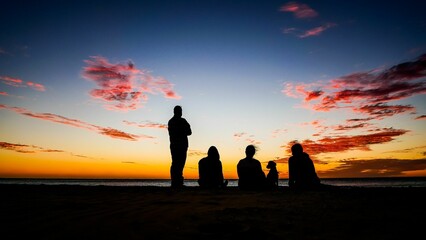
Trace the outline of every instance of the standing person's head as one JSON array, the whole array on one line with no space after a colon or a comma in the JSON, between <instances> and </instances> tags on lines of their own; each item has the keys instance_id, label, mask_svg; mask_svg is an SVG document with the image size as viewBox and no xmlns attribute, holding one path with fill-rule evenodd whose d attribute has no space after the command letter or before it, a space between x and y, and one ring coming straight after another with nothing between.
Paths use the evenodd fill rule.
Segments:
<instances>
[{"instance_id":1,"label":"standing person's head","mask_svg":"<svg viewBox=\"0 0 426 240\"><path fill-rule=\"evenodd\" d=\"M251 158L253 158L254 154L255 156L256 149L254 145L248 145L245 150L246 157Z\"/></svg>"},{"instance_id":2,"label":"standing person's head","mask_svg":"<svg viewBox=\"0 0 426 240\"><path fill-rule=\"evenodd\" d=\"M177 104L174 108L174 115L178 117L181 117L182 115L182 107L178 105Z\"/></svg>"},{"instance_id":3,"label":"standing person's head","mask_svg":"<svg viewBox=\"0 0 426 240\"><path fill-rule=\"evenodd\" d=\"M301 144L297 143L295 144L291 147L292 155L296 156L302 154L303 152L303 148Z\"/></svg>"},{"instance_id":4,"label":"standing person's head","mask_svg":"<svg viewBox=\"0 0 426 240\"><path fill-rule=\"evenodd\" d=\"M216 147L215 146L211 146L208 150L208 154L207 152L209 158L214 159L220 159L220 156L218 151Z\"/></svg>"}]
</instances>

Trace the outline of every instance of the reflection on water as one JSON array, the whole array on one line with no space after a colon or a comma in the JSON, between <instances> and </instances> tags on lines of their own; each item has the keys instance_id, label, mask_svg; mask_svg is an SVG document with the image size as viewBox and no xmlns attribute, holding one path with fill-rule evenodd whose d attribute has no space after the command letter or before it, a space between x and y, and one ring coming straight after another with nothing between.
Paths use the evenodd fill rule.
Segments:
<instances>
[{"instance_id":1,"label":"reflection on water","mask_svg":"<svg viewBox=\"0 0 426 240\"><path fill-rule=\"evenodd\" d=\"M170 179L0 179L0 184L26 184L39 185L43 184L48 185L71 185L94 186L147 186L170 187ZM426 177L406 178L356 178L322 179L322 183L335 186L362 187L426 187ZM198 186L197 180L185 180L185 186ZM233 187L237 187L237 180L229 180L228 186ZM287 179L281 179L279 182L279 186L288 186Z\"/></svg>"}]
</instances>

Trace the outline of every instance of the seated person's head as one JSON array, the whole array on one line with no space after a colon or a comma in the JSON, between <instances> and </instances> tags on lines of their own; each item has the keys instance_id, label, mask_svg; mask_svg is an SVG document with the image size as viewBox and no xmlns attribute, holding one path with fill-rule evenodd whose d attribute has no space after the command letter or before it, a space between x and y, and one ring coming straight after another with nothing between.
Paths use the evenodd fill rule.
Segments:
<instances>
[{"instance_id":1,"label":"seated person's head","mask_svg":"<svg viewBox=\"0 0 426 240\"><path fill-rule=\"evenodd\" d=\"M299 155L303 153L303 149L301 144L297 143L295 144L291 147L292 155Z\"/></svg>"},{"instance_id":2,"label":"seated person's head","mask_svg":"<svg viewBox=\"0 0 426 240\"><path fill-rule=\"evenodd\" d=\"M251 158L255 155L256 149L254 145L248 145L246 148L245 152L247 157Z\"/></svg>"},{"instance_id":3,"label":"seated person's head","mask_svg":"<svg viewBox=\"0 0 426 240\"><path fill-rule=\"evenodd\" d=\"M208 154L207 152L209 158L219 159L220 157L219 153L216 147L215 146L211 146L208 150Z\"/></svg>"}]
</instances>

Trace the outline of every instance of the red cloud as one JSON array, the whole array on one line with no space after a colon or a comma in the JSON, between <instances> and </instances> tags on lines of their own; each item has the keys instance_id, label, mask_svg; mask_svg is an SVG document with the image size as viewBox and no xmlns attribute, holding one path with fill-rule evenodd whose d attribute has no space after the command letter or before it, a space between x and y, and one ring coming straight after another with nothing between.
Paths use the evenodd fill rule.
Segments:
<instances>
[{"instance_id":1,"label":"red cloud","mask_svg":"<svg viewBox=\"0 0 426 240\"><path fill-rule=\"evenodd\" d=\"M410 97L418 94L422 94L426 93L426 81L423 80L426 76L426 54L423 55L411 62L405 62L383 70L374 70L350 74L342 77L331 80L327 85L323 85L324 92L318 99L319 101L310 106L313 110L320 111L329 111L333 109L346 108L350 108L357 112L365 113L377 118L408 112L414 112L415 108L409 105L388 105L385 103ZM294 86L290 83L287 83L283 91L287 96L300 97L300 93L302 88L305 95L305 102L311 102L317 99L308 97L309 89L313 84L301 84ZM319 93L319 90L314 91Z\"/></svg>"},{"instance_id":2,"label":"red cloud","mask_svg":"<svg viewBox=\"0 0 426 240\"><path fill-rule=\"evenodd\" d=\"M130 140L134 141L138 139L140 136L134 134L126 133L122 131L115 129L109 128L97 127L99 133L110 137L126 140ZM154 137L144 135L144 138L152 138Z\"/></svg>"},{"instance_id":3,"label":"red cloud","mask_svg":"<svg viewBox=\"0 0 426 240\"><path fill-rule=\"evenodd\" d=\"M67 125L84 129L96 132L100 134L115 138L126 140L136 141L140 138L154 138L146 135L136 135L128 133L123 132L119 130L106 127L103 127L88 123L80 120L67 118L59 115L48 113L34 113L26 109L22 108L6 106L7 105L0 104L0 109L7 109L26 116L39 119Z\"/></svg>"},{"instance_id":4,"label":"red cloud","mask_svg":"<svg viewBox=\"0 0 426 240\"><path fill-rule=\"evenodd\" d=\"M305 101L309 101L320 97L324 92L322 91L313 91L311 92L307 92L307 97L306 95Z\"/></svg>"},{"instance_id":5,"label":"red cloud","mask_svg":"<svg viewBox=\"0 0 426 240\"><path fill-rule=\"evenodd\" d=\"M362 129L371 125L367 123L359 123L361 124L351 125L338 125L334 127L334 130L337 131L344 131L358 129Z\"/></svg>"},{"instance_id":6,"label":"red cloud","mask_svg":"<svg viewBox=\"0 0 426 240\"><path fill-rule=\"evenodd\" d=\"M347 123L358 122L364 122L369 121L375 119L373 118L369 117L371 118L363 118L347 119L346 121Z\"/></svg>"},{"instance_id":7,"label":"red cloud","mask_svg":"<svg viewBox=\"0 0 426 240\"><path fill-rule=\"evenodd\" d=\"M2 149L9 150L21 153L38 153L42 152L47 153L66 153L66 152L62 150L52 149L46 149L38 146L32 145L19 144L4 142L0 142L0 149ZM84 158L92 158L87 156L81 155L77 155L72 153L68 153L74 156Z\"/></svg>"},{"instance_id":8,"label":"red cloud","mask_svg":"<svg viewBox=\"0 0 426 240\"><path fill-rule=\"evenodd\" d=\"M84 78L94 82L98 88L92 90L90 94L93 98L102 100L106 104L105 108L112 110L134 110L141 107L142 103L148 100L148 93L154 94L161 93L167 98L179 99L180 97L173 90L173 85L168 81L161 77L154 77L147 71L137 69L132 62L125 64L118 63L116 64L110 63L107 59L99 56L95 56L88 60L84 60L87 65L84 69L82 74Z\"/></svg>"},{"instance_id":9,"label":"red cloud","mask_svg":"<svg viewBox=\"0 0 426 240\"><path fill-rule=\"evenodd\" d=\"M426 115L422 115L415 118L417 120L426 120Z\"/></svg>"},{"instance_id":10,"label":"red cloud","mask_svg":"<svg viewBox=\"0 0 426 240\"><path fill-rule=\"evenodd\" d=\"M318 16L318 13L307 5L306 4L302 4L295 2L289 2L281 7L280 10L280 11L285 12L292 12L296 18L302 18L300 19L307 18L312 18Z\"/></svg>"},{"instance_id":11,"label":"red cloud","mask_svg":"<svg viewBox=\"0 0 426 240\"><path fill-rule=\"evenodd\" d=\"M327 24L311 29L308 30L303 33L304 34L299 35L299 38L304 38L308 37L317 36L319 35L326 30L332 27L336 26L336 24L332 23L327 23Z\"/></svg>"},{"instance_id":12,"label":"red cloud","mask_svg":"<svg viewBox=\"0 0 426 240\"><path fill-rule=\"evenodd\" d=\"M368 151L370 150L369 146L373 144L379 144L386 143L392 141L396 137L404 134L408 132L408 130L396 129L384 129L381 131L376 133L363 135L345 136L331 137L327 137L320 139L316 141L310 140L305 140L299 143L303 146L305 152L311 155L316 155L321 153L338 152L344 152L350 150L361 150ZM292 141L287 144L287 152L291 153L290 149L293 144L298 141Z\"/></svg>"},{"instance_id":13,"label":"red cloud","mask_svg":"<svg viewBox=\"0 0 426 240\"><path fill-rule=\"evenodd\" d=\"M8 76L0 76L0 80L2 80L2 82L8 85L16 87L25 87L25 82L21 79ZM41 84L28 81L27 80L26 85L38 91L45 91L45 87Z\"/></svg>"},{"instance_id":14,"label":"red cloud","mask_svg":"<svg viewBox=\"0 0 426 240\"><path fill-rule=\"evenodd\" d=\"M368 114L368 115L373 116L380 118L387 117L406 112L410 112L414 113L415 112L415 108L413 106L409 105L387 105L379 103L372 105L366 105L359 108L354 109L355 111Z\"/></svg>"},{"instance_id":15,"label":"red cloud","mask_svg":"<svg viewBox=\"0 0 426 240\"><path fill-rule=\"evenodd\" d=\"M2 91L1 90L0 95L6 96L10 96L9 95L7 92Z\"/></svg>"},{"instance_id":16,"label":"red cloud","mask_svg":"<svg viewBox=\"0 0 426 240\"><path fill-rule=\"evenodd\" d=\"M317 172L322 176L325 177L368 177L401 176L405 176L405 173L411 171L426 170L426 159L371 159L369 160L340 160L341 165L337 167L330 170Z\"/></svg>"},{"instance_id":17,"label":"red cloud","mask_svg":"<svg viewBox=\"0 0 426 240\"><path fill-rule=\"evenodd\" d=\"M142 128L155 128L166 129L169 127L166 124L156 123L151 122L147 121L141 123L137 123L124 120L123 122L128 125L135 126Z\"/></svg>"},{"instance_id":18,"label":"red cloud","mask_svg":"<svg viewBox=\"0 0 426 240\"><path fill-rule=\"evenodd\" d=\"M44 149L44 148L32 145L18 144L11 143L5 142L0 142L0 149L3 149L15 151L21 153L29 153L46 152L50 152L48 153L55 152L64 152L63 150L49 149Z\"/></svg>"}]
</instances>

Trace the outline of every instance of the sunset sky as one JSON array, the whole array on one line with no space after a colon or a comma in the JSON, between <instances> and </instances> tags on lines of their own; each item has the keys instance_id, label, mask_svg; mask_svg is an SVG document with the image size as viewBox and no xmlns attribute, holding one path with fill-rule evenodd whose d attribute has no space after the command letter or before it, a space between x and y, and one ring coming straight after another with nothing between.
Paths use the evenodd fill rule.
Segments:
<instances>
[{"instance_id":1,"label":"sunset sky","mask_svg":"<svg viewBox=\"0 0 426 240\"><path fill-rule=\"evenodd\" d=\"M184 118L191 124L192 133L184 175L186 179L198 178L197 163L213 144L220 152L225 178L237 178L236 167L249 143L259 147L255 157L262 163L265 173L268 160L276 160L280 178L288 178L289 146L298 141L314 161L319 177L346 177L426 176L426 32L425 1L215 1L88 1L2 1L0 15L0 177L119 178L168 178L171 161L167 125L175 105L182 105Z\"/></svg>"}]
</instances>

